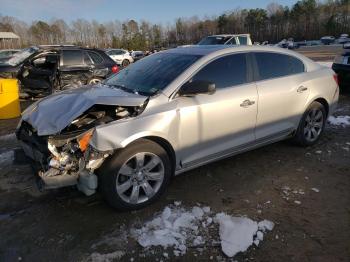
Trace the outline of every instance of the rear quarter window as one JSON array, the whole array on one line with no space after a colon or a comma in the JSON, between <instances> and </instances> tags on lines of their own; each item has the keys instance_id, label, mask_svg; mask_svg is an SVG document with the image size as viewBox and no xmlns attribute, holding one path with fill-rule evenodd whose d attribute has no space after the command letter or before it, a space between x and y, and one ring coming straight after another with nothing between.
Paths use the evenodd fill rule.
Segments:
<instances>
[{"instance_id":1,"label":"rear quarter window","mask_svg":"<svg viewBox=\"0 0 350 262\"><path fill-rule=\"evenodd\" d=\"M262 52L254 53L258 68L259 80L269 79L274 78L286 76L293 75L305 72L305 67L302 61L292 56L284 54L274 53Z\"/></svg>"},{"instance_id":2,"label":"rear quarter window","mask_svg":"<svg viewBox=\"0 0 350 262\"><path fill-rule=\"evenodd\" d=\"M89 55L94 64L100 64L105 60L97 53L92 51L88 51L88 55Z\"/></svg>"}]
</instances>

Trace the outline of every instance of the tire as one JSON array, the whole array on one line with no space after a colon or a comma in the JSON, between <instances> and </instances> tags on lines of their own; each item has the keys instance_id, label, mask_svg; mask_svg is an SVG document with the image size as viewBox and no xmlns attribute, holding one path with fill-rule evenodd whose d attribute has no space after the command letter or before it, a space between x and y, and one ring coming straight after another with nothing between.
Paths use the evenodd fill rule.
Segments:
<instances>
[{"instance_id":1,"label":"tire","mask_svg":"<svg viewBox=\"0 0 350 262\"><path fill-rule=\"evenodd\" d=\"M295 135L292 141L297 144L304 147L309 146L316 144L319 139L324 131L325 123L326 123L327 115L325 108L321 103L314 101L306 110L302 117Z\"/></svg>"},{"instance_id":2,"label":"tire","mask_svg":"<svg viewBox=\"0 0 350 262\"><path fill-rule=\"evenodd\" d=\"M113 207L120 210L134 210L142 208L154 202L162 195L169 183L172 175L172 171L171 162L168 155L162 146L156 143L145 139L141 139L125 148L117 152L105 161L98 171L99 181L99 188L106 201ZM143 162L137 160L144 159L141 169L137 164ZM148 172L146 167L149 167Z\"/></svg>"},{"instance_id":3,"label":"tire","mask_svg":"<svg viewBox=\"0 0 350 262\"><path fill-rule=\"evenodd\" d=\"M122 66L123 68L128 66L130 63L130 61L126 59L125 58L122 62Z\"/></svg>"}]
</instances>

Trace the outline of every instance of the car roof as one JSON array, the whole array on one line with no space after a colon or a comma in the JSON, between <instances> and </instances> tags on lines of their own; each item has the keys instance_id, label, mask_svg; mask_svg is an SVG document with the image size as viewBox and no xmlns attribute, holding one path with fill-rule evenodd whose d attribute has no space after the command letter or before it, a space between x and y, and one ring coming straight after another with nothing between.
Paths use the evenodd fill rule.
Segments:
<instances>
[{"instance_id":1,"label":"car roof","mask_svg":"<svg viewBox=\"0 0 350 262\"><path fill-rule=\"evenodd\" d=\"M199 55L204 56L212 54L216 52L221 53L241 52L248 51L257 51L274 52L283 53L295 56L299 56L301 55L293 51L278 47L269 46L245 45L190 45L186 46L181 46L177 48L171 49L166 50L161 52L171 53Z\"/></svg>"},{"instance_id":2,"label":"car roof","mask_svg":"<svg viewBox=\"0 0 350 262\"><path fill-rule=\"evenodd\" d=\"M220 50L232 47L233 46L223 45L188 45L184 46L181 46L173 49L169 49L161 52L184 54L186 54L200 55L204 56L214 52Z\"/></svg>"},{"instance_id":3,"label":"car roof","mask_svg":"<svg viewBox=\"0 0 350 262\"><path fill-rule=\"evenodd\" d=\"M35 46L41 50L84 50L99 51L103 51L103 50L96 48L83 47L74 45L37 45L39 46Z\"/></svg>"}]
</instances>

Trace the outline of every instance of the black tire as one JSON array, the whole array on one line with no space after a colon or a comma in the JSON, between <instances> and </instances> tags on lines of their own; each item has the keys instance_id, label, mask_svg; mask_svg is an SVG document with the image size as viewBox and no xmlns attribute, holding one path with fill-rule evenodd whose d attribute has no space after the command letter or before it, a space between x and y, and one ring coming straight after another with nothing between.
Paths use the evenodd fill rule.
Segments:
<instances>
[{"instance_id":1,"label":"black tire","mask_svg":"<svg viewBox=\"0 0 350 262\"><path fill-rule=\"evenodd\" d=\"M294 137L293 140L294 143L300 146L306 147L309 146L316 144L322 135L324 131L327 115L325 108L322 104L316 101L314 101L307 109L303 115L300 121L298 128ZM322 124L320 124L320 131L317 136L315 135L312 139L312 140L308 139L308 133L305 129L308 124L307 120L309 115L313 113L311 112L321 112L322 114Z\"/></svg>"},{"instance_id":2,"label":"black tire","mask_svg":"<svg viewBox=\"0 0 350 262\"><path fill-rule=\"evenodd\" d=\"M152 141L145 139L140 139L125 148L116 152L116 153L106 160L98 171L99 181L99 189L106 201L113 207L119 210L134 210L142 208L154 202L163 194L169 183L172 175L172 171L171 162L167 153L160 145ZM131 158L136 154L141 152L149 152L159 157L163 164L164 176L159 188L153 196L141 203L133 203L127 202L121 197L117 191L118 176L121 168ZM140 186L141 191L146 195L146 192ZM131 185L131 190L134 188Z\"/></svg>"},{"instance_id":3,"label":"black tire","mask_svg":"<svg viewBox=\"0 0 350 262\"><path fill-rule=\"evenodd\" d=\"M122 66L123 68L128 66L130 63L130 61L126 59L125 58L122 62Z\"/></svg>"}]
</instances>

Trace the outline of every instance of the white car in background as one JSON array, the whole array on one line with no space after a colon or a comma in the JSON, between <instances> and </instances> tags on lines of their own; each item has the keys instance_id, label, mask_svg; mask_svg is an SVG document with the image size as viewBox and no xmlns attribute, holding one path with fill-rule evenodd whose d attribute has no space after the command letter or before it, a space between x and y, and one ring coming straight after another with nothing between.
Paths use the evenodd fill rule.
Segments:
<instances>
[{"instance_id":1,"label":"white car in background","mask_svg":"<svg viewBox=\"0 0 350 262\"><path fill-rule=\"evenodd\" d=\"M129 51L122 49L109 49L105 51L107 55L109 55L117 64L123 66L121 67L125 67L134 62L134 60Z\"/></svg>"}]
</instances>

